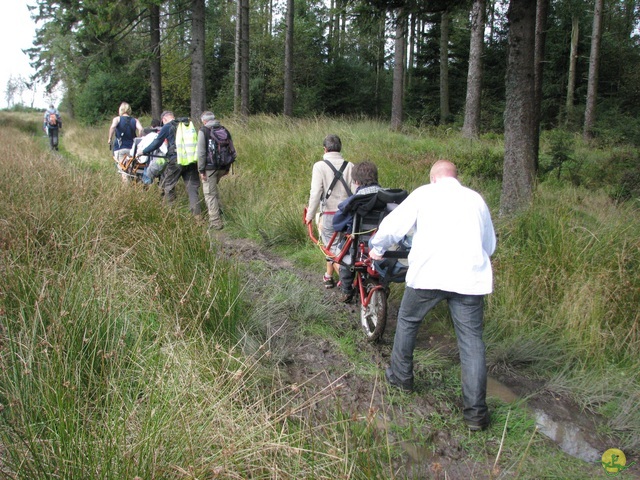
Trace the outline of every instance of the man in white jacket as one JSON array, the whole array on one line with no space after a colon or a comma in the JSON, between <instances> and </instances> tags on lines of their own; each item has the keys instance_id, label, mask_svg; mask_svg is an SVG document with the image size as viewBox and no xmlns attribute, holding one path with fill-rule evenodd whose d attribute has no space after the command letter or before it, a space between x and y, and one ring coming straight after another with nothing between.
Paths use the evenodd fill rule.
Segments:
<instances>
[{"instance_id":1,"label":"man in white jacket","mask_svg":"<svg viewBox=\"0 0 640 480\"><path fill-rule=\"evenodd\" d=\"M496 248L496 238L489 210L481 196L476 192L461 185L457 179L457 170L454 164L445 160L438 160L430 170L430 184L419 187L383 220L371 243L370 258L380 261L384 252L415 227L412 246L408 258L409 265L406 277L406 286L399 312L390 365L384 374L391 385L406 391L413 390L413 356L418 328L427 314L442 300L447 301L456 334L461 364L463 404L463 416L469 430L482 430L489 425L489 415L486 403L486 371L485 348L482 337L483 325L484 296L492 292L493 281L490 257Z\"/></svg>"},{"instance_id":2,"label":"man in white jacket","mask_svg":"<svg viewBox=\"0 0 640 480\"><path fill-rule=\"evenodd\" d=\"M320 214L320 222L319 226L320 238L324 245L328 244L334 232L333 225L333 216L338 209L338 204L352 195L353 187L351 175L353 164L344 160L340 152L342 147L340 138L336 135L332 134L326 136L323 142L324 151L323 160L316 162L313 167L310 193L307 212L305 220L307 224L312 222L319 208ZM323 279L323 283L326 288L331 288L335 286L333 275L338 273L338 265L327 256L326 269ZM337 254L338 238L333 243L332 253Z\"/></svg>"}]
</instances>

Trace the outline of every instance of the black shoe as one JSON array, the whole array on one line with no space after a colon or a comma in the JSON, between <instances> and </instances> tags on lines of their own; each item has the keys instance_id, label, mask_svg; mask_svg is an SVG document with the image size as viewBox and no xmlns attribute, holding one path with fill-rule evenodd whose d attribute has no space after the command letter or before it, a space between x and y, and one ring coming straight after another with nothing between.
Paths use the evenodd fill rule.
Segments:
<instances>
[{"instance_id":1,"label":"black shoe","mask_svg":"<svg viewBox=\"0 0 640 480\"><path fill-rule=\"evenodd\" d=\"M488 415L487 416L483 421L466 422L467 428L468 426L469 431L474 432L483 431L487 429L490 423L490 421Z\"/></svg>"},{"instance_id":2,"label":"black shoe","mask_svg":"<svg viewBox=\"0 0 640 480\"><path fill-rule=\"evenodd\" d=\"M353 300L354 296L354 292L352 291L350 292L342 292L342 294L340 297L340 302L343 303L351 303Z\"/></svg>"},{"instance_id":3,"label":"black shoe","mask_svg":"<svg viewBox=\"0 0 640 480\"><path fill-rule=\"evenodd\" d=\"M405 393L409 393L413 392L413 385L401 384L403 383L399 382L393 374L390 367L387 367L385 371L385 377L388 383L392 386L399 389Z\"/></svg>"}]
</instances>

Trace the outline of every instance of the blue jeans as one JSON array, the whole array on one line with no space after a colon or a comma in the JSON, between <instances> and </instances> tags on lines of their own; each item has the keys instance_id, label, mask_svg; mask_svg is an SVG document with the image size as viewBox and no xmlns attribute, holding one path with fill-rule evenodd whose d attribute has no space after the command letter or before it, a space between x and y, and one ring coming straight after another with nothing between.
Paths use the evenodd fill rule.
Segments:
<instances>
[{"instance_id":1,"label":"blue jeans","mask_svg":"<svg viewBox=\"0 0 640 480\"><path fill-rule=\"evenodd\" d=\"M408 387L413 388L413 355L418 329L426 315L442 300L446 300L452 317L457 339L461 366L462 391L464 408L463 413L464 419L468 425L485 426L488 422L488 411L486 403L486 389L487 379L485 353L485 346L482 338L483 326L484 295L466 295L438 290L415 289L406 287L398 315L398 319L391 359L390 368L395 380Z\"/></svg>"}]
</instances>

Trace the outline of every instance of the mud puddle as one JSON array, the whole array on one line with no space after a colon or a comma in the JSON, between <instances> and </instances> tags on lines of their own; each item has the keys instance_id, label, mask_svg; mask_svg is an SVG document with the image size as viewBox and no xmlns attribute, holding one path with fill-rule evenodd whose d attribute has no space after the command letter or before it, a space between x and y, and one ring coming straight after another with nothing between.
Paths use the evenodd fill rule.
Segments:
<instances>
[{"instance_id":1,"label":"mud puddle","mask_svg":"<svg viewBox=\"0 0 640 480\"><path fill-rule=\"evenodd\" d=\"M591 463L600 461L602 454L595 445L594 441L584 427L575 423L570 419L555 418L541 408L528 405L535 418L538 431L556 443L566 453L574 457ZM508 387L493 377L489 377L487 384L487 396L497 398L507 404L520 401L521 397Z\"/></svg>"}]
</instances>

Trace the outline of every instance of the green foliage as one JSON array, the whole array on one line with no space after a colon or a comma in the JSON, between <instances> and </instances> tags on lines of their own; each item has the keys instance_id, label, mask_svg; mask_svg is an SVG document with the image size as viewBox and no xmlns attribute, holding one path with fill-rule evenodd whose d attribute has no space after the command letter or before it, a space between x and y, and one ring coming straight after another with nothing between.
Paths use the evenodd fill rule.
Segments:
<instances>
[{"instance_id":1,"label":"green foliage","mask_svg":"<svg viewBox=\"0 0 640 480\"><path fill-rule=\"evenodd\" d=\"M619 151L614 151L608 159L600 163L599 168L596 168L594 173L601 182L594 181L594 183L603 186L613 200L620 201L635 200L640 199L640 158L637 150L621 150Z\"/></svg>"},{"instance_id":2,"label":"green foliage","mask_svg":"<svg viewBox=\"0 0 640 480\"><path fill-rule=\"evenodd\" d=\"M75 114L78 119L89 124L95 124L109 116L117 116L119 104L124 101L130 104L135 115L136 116L149 110L148 84L142 76L132 75L122 72L118 73L113 72L99 72L91 76L77 96L75 107Z\"/></svg>"},{"instance_id":3,"label":"green foliage","mask_svg":"<svg viewBox=\"0 0 640 480\"><path fill-rule=\"evenodd\" d=\"M595 145L605 147L612 147L628 145L632 145L636 147L640 146L640 121L635 112L629 111L629 106L626 100L622 101L618 99L610 99L599 103L598 108L596 124L594 130L596 136Z\"/></svg>"},{"instance_id":4,"label":"green foliage","mask_svg":"<svg viewBox=\"0 0 640 480\"><path fill-rule=\"evenodd\" d=\"M577 186L580 182L579 174L580 172L580 163L573 159L574 152L573 137L571 133L557 129L549 132L546 136L546 142L548 145L548 153L540 155L539 166L539 173L542 178L552 174L559 180L561 178L567 178Z\"/></svg>"}]
</instances>

